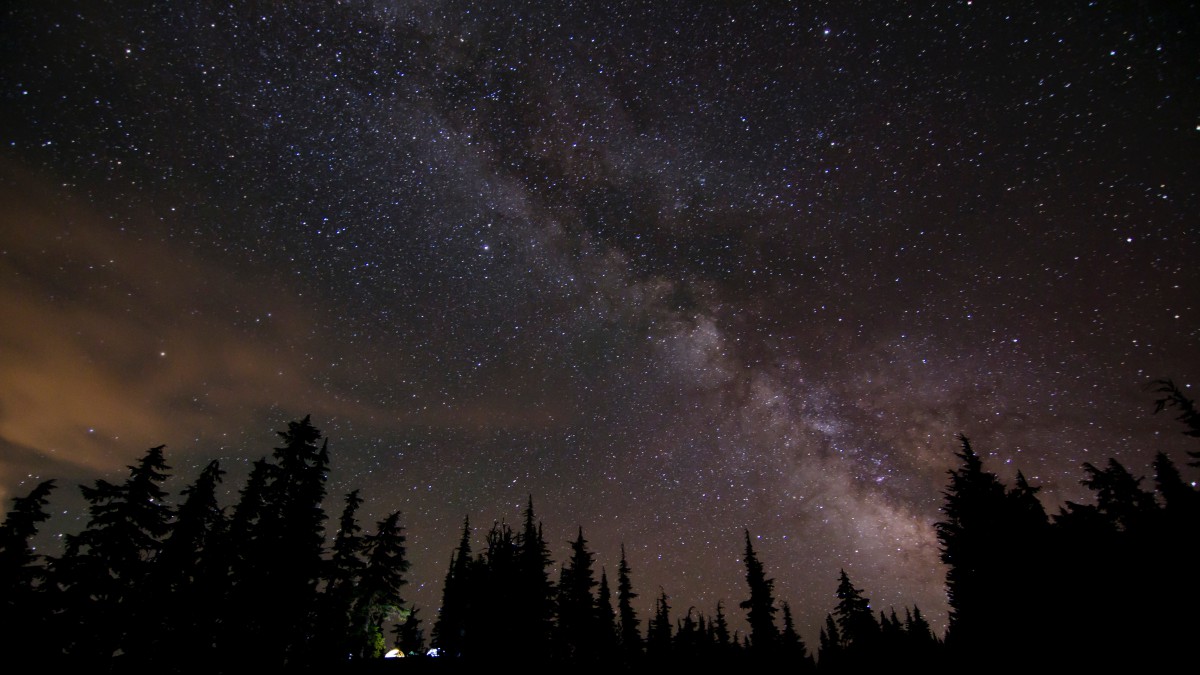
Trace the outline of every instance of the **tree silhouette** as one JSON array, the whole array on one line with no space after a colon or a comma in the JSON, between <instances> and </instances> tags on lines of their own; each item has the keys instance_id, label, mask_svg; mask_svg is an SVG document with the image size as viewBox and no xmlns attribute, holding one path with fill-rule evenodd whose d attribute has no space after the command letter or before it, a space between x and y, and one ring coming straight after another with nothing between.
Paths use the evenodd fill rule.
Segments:
<instances>
[{"instance_id":1,"label":"tree silhouette","mask_svg":"<svg viewBox=\"0 0 1200 675\"><path fill-rule=\"evenodd\" d=\"M1166 409L1172 408L1178 411L1177 420L1183 423L1186 428L1183 434L1194 437L1200 437L1200 413L1197 409L1193 400L1186 397L1173 381L1169 379L1161 379L1151 382L1150 386L1157 393L1161 394L1160 398L1156 400L1155 413L1161 412ZM1200 451L1188 451L1188 455L1194 459L1189 465L1195 467L1200 466Z\"/></svg>"},{"instance_id":2,"label":"tree silhouette","mask_svg":"<svg viewBox=\"0 0 1200 675\"><path fill-rule=\"evenodd\" d=\"M612 595L607 578L606 571L602 568L596 599L595 632L595 639L598 658L610 659L617 653L618 637L617 617L612 604Z\"/></svg>"},{"instance_id":3,"label":"tree silhouette","mask_svg":"<svg viewBox=\"0 0 1200 675\"><path fill-rule=\"evenodd\" d=\"M804 643L796 629L789 603L785 601L782 603L783 629L780 635L780 655L787 662L795 664L797 671L806 672L812 670L813 662Z\"/></svg>"},{"instance_id":4,"label":"tree silhouette","mask_svg":"<svg viewBox=\"0 0 1200 675\"><path fill-rule=\"evenodd\" d=\"M470 611L470 593L471 547L470 543L471 531L468 517L464 517L463 530L458 548L452 553L449 567L443 587L442 603L432 633L432 644L444 654L453 657L462 657L466 655L468 638L468 619Z\"/></svg>"},{"instance_id":5,"label":"tree silhouette","mask_svg":"<svg viewBox=\"0 0 1200 675\"><path fill-rule=\"evenodd\" d=\"M530 494L523 516L523 526L519 537L516 565L516 596L521 599L511 608L514 630L528 649L530 660L540 660L549 654L555 608L555 589L548 570L553 563L543 535L541 525L535 518L532 496Z\"/></svg>"},{"instance_id":6,"label":"tree silhouette","mask_svg":"<svg viewBox=\"0 0 1200 675\"><path fill-rule=\"evenodd\" d=\"M778 642L778 631L774 623L774 616L777 610L774 605L773 588L774 580L766 578L763 566L756 556L751 542L750 533L745 530L745 544L744 563L746 567L746 580L749 587L750 597L740 603L740 607L747 610L747 618L750 628L749 640L756 653L765 654L772 653Z\"/></svg>"},{"instance_id":7,"label":"tree silhouette","mask_svg":"<svg viewBox=\"0 0 1200 675\"><path fill-rule=\"evenodd\" d=\"M568 660L592 661L598 657L597 632L595 606L596 601L591 590L597 586L592 567L594 556L587 548L581 526L577 537L571 544L571 554L562 571L558 597L558 639L560 654Z\"/></svg>"},{"instance_id":8,"label":"tree silhouette","mask_svg":"<svg viewBox=\"0 0 1200 675\"><path fill-rule=\"evenodd\" d=\"M404 603L400 595L400 587L407 583L403 575L410 567L405 555L405 537L399 522L400 512L396 511L378 522L376 531L364 538L363 550L366 561L357 593L353 611L358 644L356 651L358 658L374 658L382 655L384 648L383 624L399 611Z\"/></svg>"},{"instance_id":9,"label":"tree silhouette","mask_svg":"<svg viewBox=\"0 0 1200 675\"><path fill-rule=\"evenodd\" d=\"M672 652L672 623L671 625L669 599L664 590L660 589L660 593L655 602L655 610L653 618L649 621L646 642L646 655L655 661L665 659Z\"/></svg>"},{"instance_id":10,"label":"tree silhouette","mask_svg":"<svg viewBox=\"0 0 1200 675\"><path fill-rule=\"evenodd\" d=\"M880 642L880 625L876 620L868 599L852 583L843 568L840 573L836 595L839 601L833 614L836 619L841 641L842 652L846 662L856 667L870 663Z\"/></svg>"},{"instance_id":11,"label":"tree silhouette","mask_svg":"<svg viewBox=\"0 0 1200 675\"><path fill-rule=\"evenodd\" d=\"M355 515L363 502L358 489L345 495L343 510L339 518L339 528L335 536L332 548L332 555L325 568L325 583L317 603L315 623L317 628L311 645L317 659L338 660L355 652L356 645L354 620L352 616L360 581L366 562L363 558L364 541Z\"/></svg>"},{"instance_id":12,"label":"tree silhouette","mask_svg":"<svg viewBox=\"0 0 1200 675\"><path fill-rule=\"evenodd\" d=\"M26 496L13 498L11 507L0 527L0 634L13 645L21 645L23 649L33 649L35 653L45 649L47 626L49 619L48 604L42 584L46 572L40 564L41 556L35 552L31 542L38 532L39 526L50 517L45 508L49 502L47 497L55 488L55 479L40 482Z\"/></svg>"},{"instance_id":13,"label":"tree silhouette","mask_svg":"<svg viewBox=\"0 0 1200 675\"><path fill-rule=\"evenodd\" d=\"M59 629L68 631L75 642L67 648L71 654L93 659L100 664L109 662L114 654L126 646L127 636L132 642L144 641L145 635L128 636L150 599L145 592L151 566L170 527L171 511L161 485L168 475L162 446L152 447L135 465L129 466L129 476L120 486L98 479L93 486L79 486L88 505L89 520L83 532L66 538L66 552L56 563L56 580L65 587L63 599L67 603L61 615L67 624Z\"/></svg>"},{"instance_id":14,"label":"tree silhouette","mask_svg":"<svg viewBox=\"0 0 1200 675\"><path fill-rule=\"evenodd\" d=\"M642 652L642 641L639 626L640 622L631 601L639 595L632 590L631 571L626 559L625 548L622 543L620 561L618 569L618 601L619 633L620 645L625 655L626 660L635 660Z\"/></svg>"},{"instance_id":15,"label":"tree silhouette","mask_svg":"<svg viewBox=\"0 0 1200 675\"><path fill-rule=\"evenodd\" d=\"M214 459L202 471L196 481L181 491L184 501L154 563L154 569L148 581L152 594L160 599L142 619L144 644L127 645L127 652L144 660L155 661L167 658L168 654L191 653L196 663L212 664L215 658L214 650L224 609L222 605L228 582L225 563L227 528L226 517L217 500L217 489L225 473Z\"/></svg>"},{"instance_id":16,"label":"tree silhouette","mask_svg":"<svg viewBox=\"0 0 1200 675\"><path fill-rule=\"evenodd\" d=\"M420 627L421 621L418 617L418 609L414 606L404 612L404 621L396 624L393 631L396 639L396 647L409 656L422 655L425 650L425 643L424 632Z\"/></svg>"}]
</instances>

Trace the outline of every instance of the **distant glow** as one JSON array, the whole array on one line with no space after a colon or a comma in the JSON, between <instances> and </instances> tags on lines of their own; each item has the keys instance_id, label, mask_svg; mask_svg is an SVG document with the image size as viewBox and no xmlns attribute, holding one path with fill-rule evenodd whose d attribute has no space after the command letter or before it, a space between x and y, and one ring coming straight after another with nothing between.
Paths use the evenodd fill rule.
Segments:
<instances>
[{"instance_id":1,"label":"distant glow","mask_svg":"<svg viewBox=\"0 0 1200 675\"><path fill-rule=\"evenodd\" d=\"M404 658L405 654L399 649L393 648L384 655L384 658Z\"/></svg>"}]
</instances>

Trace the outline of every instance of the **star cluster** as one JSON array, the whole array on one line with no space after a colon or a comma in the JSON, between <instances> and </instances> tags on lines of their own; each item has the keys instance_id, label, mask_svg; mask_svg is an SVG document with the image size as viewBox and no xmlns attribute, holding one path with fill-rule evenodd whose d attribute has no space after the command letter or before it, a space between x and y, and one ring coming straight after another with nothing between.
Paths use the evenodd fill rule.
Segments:
<instances>
[{"instance_id":1,"label":"star cluster","mask_svg":"<svg viewBox=\"0 0 1200 675\"><path fill-rule=\"evenodd\" d=\"M331 497L362 486L372 514L403 508L412 564L409 598L432 609L462 518L514 520L531 493L560 559L579 524L609 572L623 542L647 607L660 585L680 608L731 606L746 595L739 552L744 527L811 642L844 567L879 609L916 604L945 627L944 576L933 531L957 432L967 433L1006 480L1022 469L1049 505L1087 498L1078 466L1113 456L1142 473L1157 449L1179 454L1186 445L1168 419L1150 417L1149 379L1196 377L1200 126L1200 10L1192 3L1021 2L585 3L346 0L339 2L13 2L0 25L0 307L0 448L0 494L5 500L46 476L82 481L119 470L151 445L167 443L169 461L188 481L212 457L230 467L230 500L251 461L270 452L274 430L309 412L332 443ZM63 519L83 518L66 494Z\"/></svg>"}]
</instances>

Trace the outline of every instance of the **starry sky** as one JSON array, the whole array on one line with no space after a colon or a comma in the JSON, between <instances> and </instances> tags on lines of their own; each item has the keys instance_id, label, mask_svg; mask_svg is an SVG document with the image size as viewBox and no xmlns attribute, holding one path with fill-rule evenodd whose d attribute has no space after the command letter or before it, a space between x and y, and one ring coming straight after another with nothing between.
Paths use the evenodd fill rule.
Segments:
<instances>
[{"instance_id":1,"label":"starry sky","mask_svg":"<svg viewBox=\"0 0 1200 675\"><path fill-rule=\"evenodd\" d=\"M16 0L5 4L0 33L0 496L6 501L49 476L61 479L49 527L70 531L86 519L74 484L122 474L150 446L166 443L176 491L213 457L223 460L231 502L254 459L269 454L286 422L309 414L331 441L330 514L346 491L364 489L364 524L401 508L412 562L406 595L432 620L462 520L516 522L530 493L558 562L581 524L600 565L613 573L624 542L644 619L660 586L676 611L730 609L747 596L741 559L744 527L811 645L843 568L879 609L919 604L940 632L946 624L944 577L933 528L960 431L1006 481L1022 469L1050 506L1086 498L1080 463L1116 457L1142 475L1159 449L1181 462L1189 442L1167 415L1154 416L1148 381L1166 376L1187 387L1199 374L1200 10L1195 2L487 2L454 0L282 2Z\"/></svg>"}]
</instances>

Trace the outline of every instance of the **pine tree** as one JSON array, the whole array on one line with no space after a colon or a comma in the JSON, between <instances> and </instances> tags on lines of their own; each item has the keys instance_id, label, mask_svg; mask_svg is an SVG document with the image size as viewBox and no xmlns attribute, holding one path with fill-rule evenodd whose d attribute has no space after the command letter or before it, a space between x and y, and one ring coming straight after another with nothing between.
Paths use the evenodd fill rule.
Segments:
<instances>
[{"instance_id":1,"label":"pine tree","mask_svg":"<svg viewBox=\"0 0 1200 675\"><path fill-rule=\"evenodd\" d=\"M257 463L232 520L233 535L240 546L234 559L232 607L236 609L226 631L227 648L247 655L247 663L254 668L277 668L309 659L319 604L318 588L327 564L323 556L325 512L322 507L329 464L328 444L308 417L288 423L286 431L276 432L283 443L273 451L274 464Z\"/></svg>"},{"instance_id":2,"label":"pine tree","mask_svg":"<svg viewBox=\"0 0 1200 675\"><path fill-rule=\"evenodd\" d=\"M450 564L443 587L442 603L432 633L432 643L444 656L457 657L467 656L468 650L468 621L471 599L469 594L471 585L470 574L472 561L470 540L472 535L468 517L464 517L462 534L459 545L451 557Z\"/></svg>"},{"instance_id":3,"label":"pine tree","mask_svg":"<svg viewBox=\"0 0 1200 675\"><path fill-rule=\"evenodd\" d=\"M595 616L596 645L598 657L609 659L616 653L618 642L618 636L617 617L612 604L612 596L607 577L606 572L603 567L596 597Z\"/></svg>"},{"instance_id":4,"label":"pine tree","mask_svg":"<svg viewBox=\"0 0 1200 675\"><path fill-rule=\"evenodd\" d=\"M523 515L523 526L517 542L516 578L515 597L521 599L511 608L514 633L519 636L532 660L542 660L549 654L555 608L555 589L548 570L553 564L540 524L535 517L532 496L529 496Z\"/></svg>"},{"instance_id":5,"label":"pine tree","mask_svg":"<svg viewBox=\"0 0 1200 675\"><path fill-rule=\"evenodd\" d=\"M780 638L780 656L788 662L795 664L798 669L804 671L810 670L813 664L807 648L796 629L789 603L782 602L783 628Z\"/></svg>"},{"instance_id":6,"label":"pine tree","mask_svg":"<svg viewBox=\"0 0 1200 675\"><path fill-rule=\"evenodd\" d=\"M778 643L778 631L774 623L774 616L777 610L774 605L773 588L774 580L766 578L763 566L755 554L748 529L745 533L745 552L744 561L746 568L746 578L750 593L750 597L740 603L740 607L747 610L747 620L750 626L749 638L753 649L760 654L768 654L773 652Z\"/></svg>"},{"instance_id":7,"label":"pine tree","mask_svg":"<svg viewBox=\"0 0 1200 675\"><path fill-rule=\"evenodd\" d=\"M353 612L358 640L356 653L359 658L374 658L382 656L384 644L383 624L399 611L404 603L399 590L406 582L404 574L408 569L403 529L399 524L400 514L397 510L377 523L377 530L364 538L363 549L366 562L357 592Z\"/></svg>"},{"instance_id":8,"label":"pine tree","mask_svg":"<svg viewBox=\"0 0 1200 675\"><path fill-rule=\"evenodd\" d=\"M343 510L339 518L339 526L332 548L332 555L326 566L325 583L318 600L316 628L312 647L314 660L335 662L345 659L355 651L357 644L352 614L361 577L366 564L363 555L364 540L356 518L357 511L363 502L357 489L345 495Z\"/></svg>"},{"instance_id":9,"label":"pine tree","mask_svg":"<svg viewBox=\"0 0 1200 675\"><path fill-rule=\"evenodd\" d=\"M414 606L403 612L404 620L396 625L393 630L396 640L396 647L407 656L423 655L425 651L424 631L420 627L421 621L418 617L418 609Z\"/></svg>"},{"instance_id":10,"label":"pine tree","mask_svg":"<svg viewBox=\"0 0 1200 675\"><path fill-rule=\"evenodd\" d=\"M559 589L558 617L559 647L560 653L569 660L592 661L598 657L598 646L596 642L595 607L595 598L592 591L597 585L592 568L594 557L588 549L580 526L577 538L571 544L571 556L562 571L562 579Z\"/></svg>"},{"instance_id":11,"label":"pine tree","mask_svg":"<svg viewBox=\"0 0 1200 675\"><path fill-rule=\"evenodd\" d=\"M718 650L723 653L728 651L732 645L731 642L731 637L726 617L723 610L723 601L718 601L714 618L710 625L712 626L715 644Z\"/></svg>"},{"instance_id":12,"label":"pine tree","mask_svg":"<svg viewBox=\"0 0 1200 675\"><path fill-rule=\"evenodd\" d=\"M1150 383L1155 392L1163 395L1156 401L1155 414L1169 408L1173 408L1178 411L1177 420L1183 423L1186 428L1183 434L1194 437L1200 437L1200 413L1197 409L1193 400L1186 397L1174 382L1169 379L1161 379ZM1188 451L1188 455L1196 461L1189 462L1189 466L1195 467L1200 466L1200 451Z\"/></svg>"},{"instance_id":13,"label":"pine tree","mask_svg":"<svg viewBox=\"0 0 1200 675\"><path fill-rule=\"evenodd\" d=\"M44 507L49 503L48 497L55 487L55 480L51 479L39 483L27 496L14 498L12 508L6 515L3 523L0 527L0 591L0 606L7 607L19 596L34 588L45 572L36 565L41 557L35 553L30 543L38 531L38 525L50 518Z\"/></svg>"},{"instance_id":14,"label":"pine tree","mask_svg":"<svg viewBox=\"0 0 1200 675\"><path fill-rule=\"evenodd\" d=\"M827 614L824 626L819 633L819 641L818 664L822 671L831 672L842 666L842 637L832 614Z\"/></svg>"},{"instance_id":15,"label":"pine tree","mask_svg":"<svg viewBox=\"0 0 1200 675\"><path fill-rule=\"evenodd\" d=\"M214 459L201 472L196 481L182 490L183 504L178 508L176 519L156 561L154 573L149 581L156 604L143 620L147 634L155 636L142 645L131 645L128 651L151 661L160 660L179 653L190 653L196 663L212 663L228 584L225 562L227 527L226 517L218 502L216 493L225 473Z\"/></svg>"},{"instance_id":16,"label":"pine tree","mask_svg":"<svg viewBox=\"0 0 1200 675\"><path fill-rule=\"evenodd\" d=\"M957 455L963 463L959 468L951 471L943 509L946 518L935 525L941 548L941 561L948 565L946 586L950 610L950 625L947 636L948 645L958 647L963 654L977 653L983 643L994 640L996 627L988 614L1006 598L996 591L996 581L1003 572L995 566L1002 557L1001 549L1007 544L1000 534L1005 528L1002 521L1009 502L1004 487L993 473L984 472L982 462L965 436L959 436L962 448Z\"/></svg>"},{"instance_id":17,"label":"pine tree","mask_svg":"<svg viewBox=\"0 0 1200 675\"><path fill-rule=\"evenodd\" d=\"M0 528L0 634L13 645L19 645L32 653L45 653L49 615L45 589L41 586L47 572L40 563L42 556L36 553L31 543L38 531L38 525L50 518L45 508L49 502L47 497L55 488L55 481L51 479L39 483L25 497L16 497Z\"/></svg>"},{"instance_id":18,"label":"pine tree","mask_svg":"<svg viewBox=\"0 0 1200 675\"><path fill-rule=\"evenodd\" d=\"M73 654L93 658L102 665L128 644L146 640L146 635L126 633L136 630L134 623L148 600L146 583L163 539L170 527L171 511L161 485L166 479L169 468L164 461L163 445L149 450L138 463L129 467L129 477L120 485L97 479L93 487L81 486L81 492L89 504L89 520L86 528L77 535L67 537L66 551L56 565L56 579L66 587L64 598L67 604L60 616L69 623L61 628L77 641L67 649Z\"/></svg>"},{"instance_id":19,"label":"pine tree","mask_svg":"<svg viewBox=\"0 0 1200 675\"><path fill-rule=\"evenodd\" d=\"M624 545L621 544L621 557L618 569L618 608L620 645L627 660L636 659L642 652L642 641L639 626L640 622L631 602L639 595L632 590L631 576L631 570L627 562Z\"/></svg>"},{"instance_id":20,"label":"pine tree","mask_svg":"<svg viewBox=\"0 0 1200 675\"><path fill-rule=\"evenodd\" d=\"M657 660L661 660L671 653L672 641L672 626L670 616L670 607L668 603L669 598L664 590L660 589L660 596L656 599L654 617L649 621L646 642L646 652L647 656Z\"/></svg>"},{"instance_id":21,"label":"pine tree","mask_svg":"<svg viewBox=\"0 0 1200 675\"><path fill-rule=\"evenodd\" d=\"M837 622L843 649L849 659L860 664L879 645L880 627L870 607L870 602L851 582L845 571L841 570L836 595L839 601L834 612Z\"/></svg>"}]
</instances>

